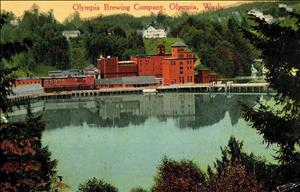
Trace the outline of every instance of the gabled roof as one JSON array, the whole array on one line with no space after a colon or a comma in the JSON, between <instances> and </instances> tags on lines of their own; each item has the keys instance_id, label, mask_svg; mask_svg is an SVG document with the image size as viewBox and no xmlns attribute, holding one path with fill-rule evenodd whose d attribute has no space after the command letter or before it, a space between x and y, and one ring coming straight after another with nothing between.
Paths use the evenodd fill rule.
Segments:
<instances>
[{"instance_id":1,"label":"gabled roof","mask_svg":"<svg viewBox=\"0 0 300 192\"><path fill-rule=\"evenodd\" d=\"M157 30L152 26L150 26L145 30L152 29Z\"/></svg>"},{"instance_id":2,"label":"gabled roof","mask_svg":"<svg viewBox=\"0 0 300 192\"><path fill-rule=\"evenodd\" d=\"M85 70L91 70L98 69L92 64L90 64L83 69Z\"/></svg>"},{"instance_id":3,"label":"gabled roof","mask_svg":"<svg viewBox=\"0 0 300 192\"><path fill-rule=\"evenodd\" d=\"M176 42L170 47L187 47L187 45L185 43L177 41L178 42Z\"/></svg>"}]
</instances>

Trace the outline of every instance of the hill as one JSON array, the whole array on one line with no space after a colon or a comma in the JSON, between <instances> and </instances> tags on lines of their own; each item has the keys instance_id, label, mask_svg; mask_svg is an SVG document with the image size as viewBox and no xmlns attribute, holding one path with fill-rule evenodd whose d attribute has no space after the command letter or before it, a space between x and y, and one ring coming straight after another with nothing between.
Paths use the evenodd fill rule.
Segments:
<instances>
[{"instance_id":1,"label":"hill","mask_svg":"<svg viewBox=\"0 0 300 192\"><path fill-rule=\"evenodd\" d=\"M170 37L166 37L168 38L152 39L144 39L144 45L146 54L156 54L157 52L157 46L161 44L165 45L166 49L166 53L170 53L171 51L171 45L178 41L183 41L182 39L178 38Z\"/></svg>"}]
</instances>

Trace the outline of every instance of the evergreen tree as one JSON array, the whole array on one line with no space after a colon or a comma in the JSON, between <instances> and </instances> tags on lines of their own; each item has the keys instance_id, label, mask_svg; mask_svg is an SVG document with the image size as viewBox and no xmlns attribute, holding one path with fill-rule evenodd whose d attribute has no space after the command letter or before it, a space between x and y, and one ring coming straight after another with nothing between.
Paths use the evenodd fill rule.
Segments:
<instances>
[{"instance_id":1,"label":"evergreen tree","mask_svg":"<svg viewBox=\"0 0 300 192\"><path fill-rule=\"evenodd\" d=\"M259 18L252 15L250 19L256 24L251 26L249 30L244 30L245 35L262 53L264 64L268 71L266 77L271 86L277 93L274 98L276 105L272 106L259 102L257 108L252 108L244 105L244 114L245 118L259 133L263 135L265 141L269 144L276 144L279 148L277 158L280 164L274 173L277 184L283 184L291 182L300 182L300 155L299 151L300 137L300 73L299 69L300 65L300 15L291 11L286 11L286 15L283 19L273 20L267 20L263 18Z\"/></svg>"},{"instance_id":2,"label":"evergreen tree","mask_svg":"<svg viewBox=\"0 0 300 192\"><path fill-rule=\"evenodd\" d=\"M220 174L211 181L209 187L209 191L214 192L220 192L218 191L227 192L261 192L265 191L264 189L264 185L256 180L255 176L251 173L247 172L245 166L238 164L234 163L230 163L225 167L222 170Z\"/></svg>"},{"instance_id":3,"label":"evergreen tree","mask_svg":"<svg viewBox=\"0 0 300 192\"><path fill-rule=\"evenodd\" d=\"M118 192L118 189L111 185L101 180L94 178L93 178L84 183L85 184L80 184L78 191L79 192Z\"/></svg>"}]
</instances>

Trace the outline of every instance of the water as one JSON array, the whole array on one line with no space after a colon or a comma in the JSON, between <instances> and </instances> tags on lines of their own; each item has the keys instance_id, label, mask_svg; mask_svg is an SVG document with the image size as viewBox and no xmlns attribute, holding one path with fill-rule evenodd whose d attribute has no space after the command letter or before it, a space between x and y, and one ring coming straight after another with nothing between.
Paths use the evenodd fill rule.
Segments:
<instances>
[{"instance_id":1,"label":"water","mask_svg":"<svg viewBox=\"0 0 300 192\"><path fill-rule=\"evenodd\" d=\"M266 149L266 145L262 143L262 137L256 133L255 129L250 128L241 117L241 109L239 101L252 105L257 97L261 95L219 95L176 93L177 94L112 96L108 97L86 98L79 101L71 100L64 101L60 100L35 103L35 108L41 110L47 123L47 127L43 134L43 144L48 146L53 158L58 160L57 173L63 176L63 182L71 186L71 191L76 191L79 184L93 177L101 178L115 186L122 192L139 186L149 190L153 184L153 179L157 171L157 167L165 155L176 160L185 159L191 159L204 170L220 156L220 146L225 146L232 135L244 142L244 150L262 156L271 161L274 154L273 149Z\"/></svg>"}]
</instances>

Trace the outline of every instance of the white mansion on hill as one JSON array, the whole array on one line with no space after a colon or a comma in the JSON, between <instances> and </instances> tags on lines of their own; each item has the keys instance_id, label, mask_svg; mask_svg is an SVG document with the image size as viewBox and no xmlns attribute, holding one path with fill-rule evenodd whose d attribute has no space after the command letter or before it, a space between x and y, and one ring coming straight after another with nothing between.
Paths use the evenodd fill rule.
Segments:
<instances>
[{"instance_id":1,"label":"white mansion on hill","mask_svg":"<svg viewBox=\"0 0 300 192\"><path fill-rule=\"evenodd\" d=\"M149 27L145 30L143 32L143 38L165 38L167 36L165 30L163 29L155 29L155 28L151 26Z\"/></svg>"}]
</instances>

